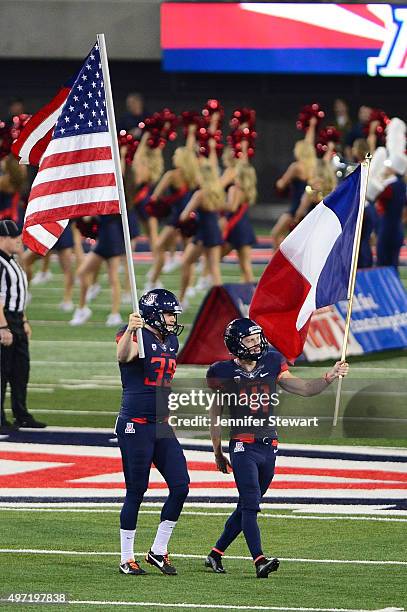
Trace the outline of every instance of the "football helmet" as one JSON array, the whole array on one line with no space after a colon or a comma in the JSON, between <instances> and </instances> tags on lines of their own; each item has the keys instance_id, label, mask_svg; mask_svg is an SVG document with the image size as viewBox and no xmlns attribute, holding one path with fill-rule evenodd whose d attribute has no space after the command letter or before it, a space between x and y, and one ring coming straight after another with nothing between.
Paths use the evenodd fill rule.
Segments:
<instances>
[{"instance_id":1,"label":"football helmet","mask_svg":"<svg viewBox=\"0 0 407 612\"><path fill-rule=\"evenodd\" d=\"M232 354L241 359L246 360L257 361L264 355L268 348L268 343L264 335L262 328L249 318L240 318L230 322L225 329L224 336L225 345ZM260 343L249 348L242 342L244 338L254 334L260 334ZM257 352L253 351L259 347L261 348Z\"/></svg>"},{"instance_id":2,"label":"football helmet","mask_svg":"<svg viewBox=\"0 0 407 612\"><path fill-rule=\"evenodd\" d=\"M139 301L139 307L140 313L145 322L158 331L164 338L171 334L178 336L182 333L184 326L177 323L177 315L182 313L182 308L175 295L170 291L163 289L153 289L144 294ZM175 322L173 326L168 327L165 321L164 313L171 313L175 315Z\"/></svg>"}]
</instances>

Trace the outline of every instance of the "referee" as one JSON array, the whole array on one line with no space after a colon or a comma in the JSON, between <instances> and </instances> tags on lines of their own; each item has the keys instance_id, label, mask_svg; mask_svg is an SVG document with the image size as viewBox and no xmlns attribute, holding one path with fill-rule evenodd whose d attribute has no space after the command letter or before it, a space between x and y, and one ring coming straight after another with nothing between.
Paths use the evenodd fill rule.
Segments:
<instances>
[{"instance_id":1,"label":"referee","mask_svg":"<svg viewBox=\"0 0 407 612\"><path fill-rule=\"evenodd\" d=\"M0 427L3 432L24 427L44 428L46 424L36 421L28 412L26 406L27 387L29 376L29 354L28 343L31 336L31 329L24 313L27 291L27 279L25 273L13 257L21 248L20 230L12 220L2 220L0 224L0 345L1 379L1 416ZM4 402L7 383L11 386L11 406L15 420L13 425L5 419Z\"/></svg>"}]
</instances>

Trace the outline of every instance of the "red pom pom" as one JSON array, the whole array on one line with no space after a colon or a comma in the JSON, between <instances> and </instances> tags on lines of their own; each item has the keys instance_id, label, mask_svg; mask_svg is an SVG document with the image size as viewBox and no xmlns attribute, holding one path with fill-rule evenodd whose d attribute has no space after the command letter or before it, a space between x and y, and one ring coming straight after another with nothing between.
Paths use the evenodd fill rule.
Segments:
<instances>
[{"instance_id":1,"label":"red pom pom","mask_svg":"<svg viewBox=\"0 0 407 612\"><path fill-rule=\"evenodd\" d=\"M299 114L296 123L296 128L302 131L306 131L310 125L310 121L311 117L315 117L317 120L317 127L325 116L325 112L321 108L319 104L313 103L314 104L307 105L302 108Z\"/></svg>"},{"instance_id":2,"label":"red pom pom","mask_svg":"<svg viewBox=\"0 0 407 612\"><path fill-rule=\"evenodd\" d=\"M380 143L383 144L385 140L385 130L387 125L390 121L390 119L384 111L380 109L372 109L368 122L363 131L366 136L370 133L370 126L373 121L378 122L375 132L378 137L380 137Z\"/></svg>"},{"instance_id":3,"label":"red pom pom","mask_svg":"<svg viewBox=\"0 0 407 612\"><path fill-rule=\"evenodd\" d=\"M242 107L234 110L229 124L232 129L231 133L227 136L227 142L234 150L235 157L239 158L244 156L244 148L248 157L253 157L255 150L255 140L257 136L255 129L256 111L246 107ZM242 141L247 142L247 146L243 147L242 145Z\"/></svg>"}]
</instances>

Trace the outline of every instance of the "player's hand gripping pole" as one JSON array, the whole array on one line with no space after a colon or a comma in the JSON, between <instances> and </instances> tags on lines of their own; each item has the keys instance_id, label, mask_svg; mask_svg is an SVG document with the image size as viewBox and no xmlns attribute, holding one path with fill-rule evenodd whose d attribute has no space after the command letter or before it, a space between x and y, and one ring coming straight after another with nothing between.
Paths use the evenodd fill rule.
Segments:
<instances>
[{"instance_id":1,"label":"player's hand gripping pole","mask_svg":"<svg viewBox=\"0 0 407 612\"><path fill-rule=\"evenodd\" d=\"M111 139L111 146L119 197L121 215L123 230L127 264L130 283L132 306L133 312L139 314L137 290L130 236L122 174L120 160L120 156L116 131L116 125L108 64L105 40L104 34L98 34L97 39L101 60L106 102L109 132ZM137 330L138 353L140 358L145 358L142 334L142 329Z\"/></svg>"},{"instance_id":2,"label":"player's hand gripping pole","mask_svg":"<svg viewBox=\"0 0 407 612\"><path fill-rule=\"evenodd\" d=\"M348 302L343 343L342 346L341 361L345 361L350 328L353 299L355 287L358 260L363 220L363 216L365 205L367 185L371 160L372 156L368 153L361 165L361 180L360 197L358 215L353 246L352 258L347 297ZM342 383L343 377L339 375L337 388L333 424L334 428L337 424L339 412Z\"/></svg>"}]
</instances>

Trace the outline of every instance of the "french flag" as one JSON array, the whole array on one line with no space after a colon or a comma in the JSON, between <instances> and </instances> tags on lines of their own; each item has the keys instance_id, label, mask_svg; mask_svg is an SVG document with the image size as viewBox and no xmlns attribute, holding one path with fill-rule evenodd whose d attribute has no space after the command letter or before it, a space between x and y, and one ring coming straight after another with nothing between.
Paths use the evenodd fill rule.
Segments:
<instances>
[{"instance_id":1,"label":"french flag","mask_svg":"<svg viewBox=\"0 0 407 612\"><path fill-rule=\"evenodd\" d=\"M357 243L355 239L356 229L364 207L364 190L360 187L366 185L367 175L367 164L362 164L345 179L335 190L316 206L282 243L265 270L258 284L249 309L249 316L261 325L268 340L274 346L290 361L294 361L302 353L312 313L317 309L347 298L352 263L356 257Z\"/></svg>"}]
</instances>

